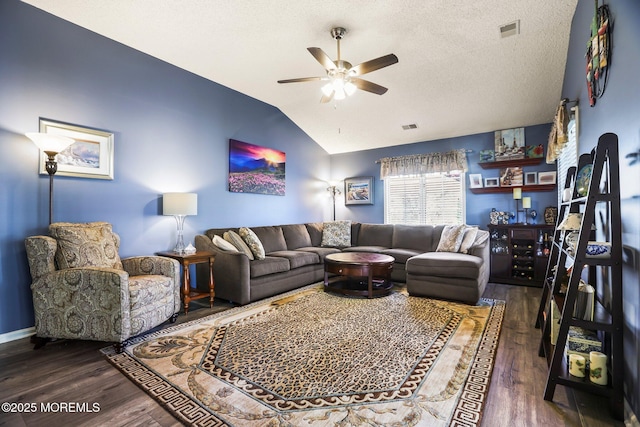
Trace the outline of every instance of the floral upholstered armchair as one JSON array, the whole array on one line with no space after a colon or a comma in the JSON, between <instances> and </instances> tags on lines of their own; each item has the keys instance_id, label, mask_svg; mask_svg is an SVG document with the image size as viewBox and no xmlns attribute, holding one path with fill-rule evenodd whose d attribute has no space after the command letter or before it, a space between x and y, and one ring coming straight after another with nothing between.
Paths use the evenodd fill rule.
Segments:
<instances>
[{"instance_id":1,"label":"floral upholstered armchair","mask_svg":"<svg viewBox=\"0 0 640 427\"><path fill-rule=\"evenodd\" d=\"M32 340L39 348L52 338L93 340L115 342L117 350L121 350L125 341L170 319L174 322L180 309L180 265L176 260L155 256L146 256L121 259L118 254L120 239L109 223L103 222L87 223L54 223L49 226L50 236L32 236L24 240L32 279L31 287L34 307L36 336Z\"/></svg>"}]
</instances>

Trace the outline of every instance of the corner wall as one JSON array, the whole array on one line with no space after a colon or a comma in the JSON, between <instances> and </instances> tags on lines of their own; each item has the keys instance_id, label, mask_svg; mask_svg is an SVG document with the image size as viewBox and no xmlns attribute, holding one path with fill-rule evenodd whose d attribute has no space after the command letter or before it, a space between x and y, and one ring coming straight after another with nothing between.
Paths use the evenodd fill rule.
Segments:
<instances>
[{"instance_id":1,"label":"corner wall","mask_svg":"<svg viewBox=\"0 0 640 427\"><path fill-rule=\"evenodd\" d=\"M639 76L640 63L640 2L624 0L608 0L600 3L608 4L613 20L613 50L608 85L602 98L598 99L594 107L589 107L585 78L585 52L590 33L590 26L594 13L594 1L579 1L573 19L562 96L572 100L579 99L580 110L579 153L591 152L601 134L608 132L618 134L621 181L620 185L623 235L623 284L625 396L635 414L640 414L640 187L640 82Z\"/></svg>"},{"instance_id":2,"label":"corner wall","mask_svg":"<svg viewBox=\"0 0 640 427\"><path fill-rule=\"evenodd\" d=\"M175 242L176 226L174 218L161 216L161 193L171 191L198 192L198 215L187 217L185 224L185 243L192 242L194 235L212 227L275 224L320 221L330 218L329 206L318 190L325 187L329 172L329 155L276 108L190 73L70 23L17 0L2 0L0 7L0 334L34 326L30 280L23 240L30 235L48 233L48 176L38 174L39 156L36 146L24 136L24 132L37 132L39 117L113 132L115 136L115 180L104 180L55 176L54 221L84 222L109 221L122 238L121 256L144 255L171 248ZM286 195L282 197L227 192L228 142L232 138L286 152Z\"/></svg>"}]
</instances>

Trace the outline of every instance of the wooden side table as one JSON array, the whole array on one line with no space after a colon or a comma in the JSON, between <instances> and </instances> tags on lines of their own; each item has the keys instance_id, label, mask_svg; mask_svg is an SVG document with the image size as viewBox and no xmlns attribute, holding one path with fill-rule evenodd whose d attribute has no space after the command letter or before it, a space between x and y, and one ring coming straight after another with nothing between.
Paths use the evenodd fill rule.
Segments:
<instances>
[{"instance_id":1,"label":"wooden side table","mask_svg":"<svg viewBox=\"0 0 640 427\"><path fill-rule=\"evenodd\" d=\"M180 254L170 251L157 252L157 255L175 259L179 261L183 269L182 292L185 315L188 314L189 306L190 301L207 297L209 297L210 307L213 308L215 293L215 286L213 270L215 256L214 252L198 251L192 254ZM190 264L209 263L209 292L202 292L195 288L191 288L190 281Z\"/></svg>"}]
</instances>

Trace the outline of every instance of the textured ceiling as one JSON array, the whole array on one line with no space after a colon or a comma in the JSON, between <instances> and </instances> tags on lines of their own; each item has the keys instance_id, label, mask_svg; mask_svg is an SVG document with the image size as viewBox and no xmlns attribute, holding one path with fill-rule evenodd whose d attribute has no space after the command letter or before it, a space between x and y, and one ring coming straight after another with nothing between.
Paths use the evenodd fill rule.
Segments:
<instances>
[{"instance_id":1,"label":"textured ceiling","mask_svg":"<svg viewBox=\"0 0 640 427\"><path fill-rule=\"evenodd\" d=\"M466 0L289 0L135 0L25 0L25 2L102 35L277 107L330 154L466 135L550 122L560 99L571 23L577 0L486 0L481 2ZM325 75L324 70L305 48L319 47L336 60L336 45L330 34L330 28L344 26L349 31L341 43L341 57L354 65L391 53L397 55L400 63L366 74L363 78L389 88L388 92L381 96L361 91L343 101L320 104L322 82L278 84L276 80ZM501 39L499 26L520 20L520 35ZM416 124L418 129L402 130L405 124Z\"/></svg>"}]
</instances>

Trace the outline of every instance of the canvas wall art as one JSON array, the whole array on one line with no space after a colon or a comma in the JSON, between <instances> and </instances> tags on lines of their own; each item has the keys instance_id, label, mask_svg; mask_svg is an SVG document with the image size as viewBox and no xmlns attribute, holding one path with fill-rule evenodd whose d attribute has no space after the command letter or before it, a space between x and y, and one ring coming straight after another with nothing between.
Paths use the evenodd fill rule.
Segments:
<instances>
[{"instance_id":1,"label":"canvas wall art","mask_svg":"<svg viewBox=\"0 0 640 427\"><path fill-rule=\"evenodd\" d=\"M524 128L516 128L510 129L495 131L495 160L499 161L521 159L525 158L525 141Z\"/></svg>"},{"instance_id":2,"label":"canvas wall art","mask_svg":"<svg viewBox=\"0 0 640 427\"><path fill-rule=\"evenodd\" d=\"M229 192L252 193L285 196L285 166L286 156L284 152L269 148L231 139L229 139Z\"/></svg>"}]
</instances>

